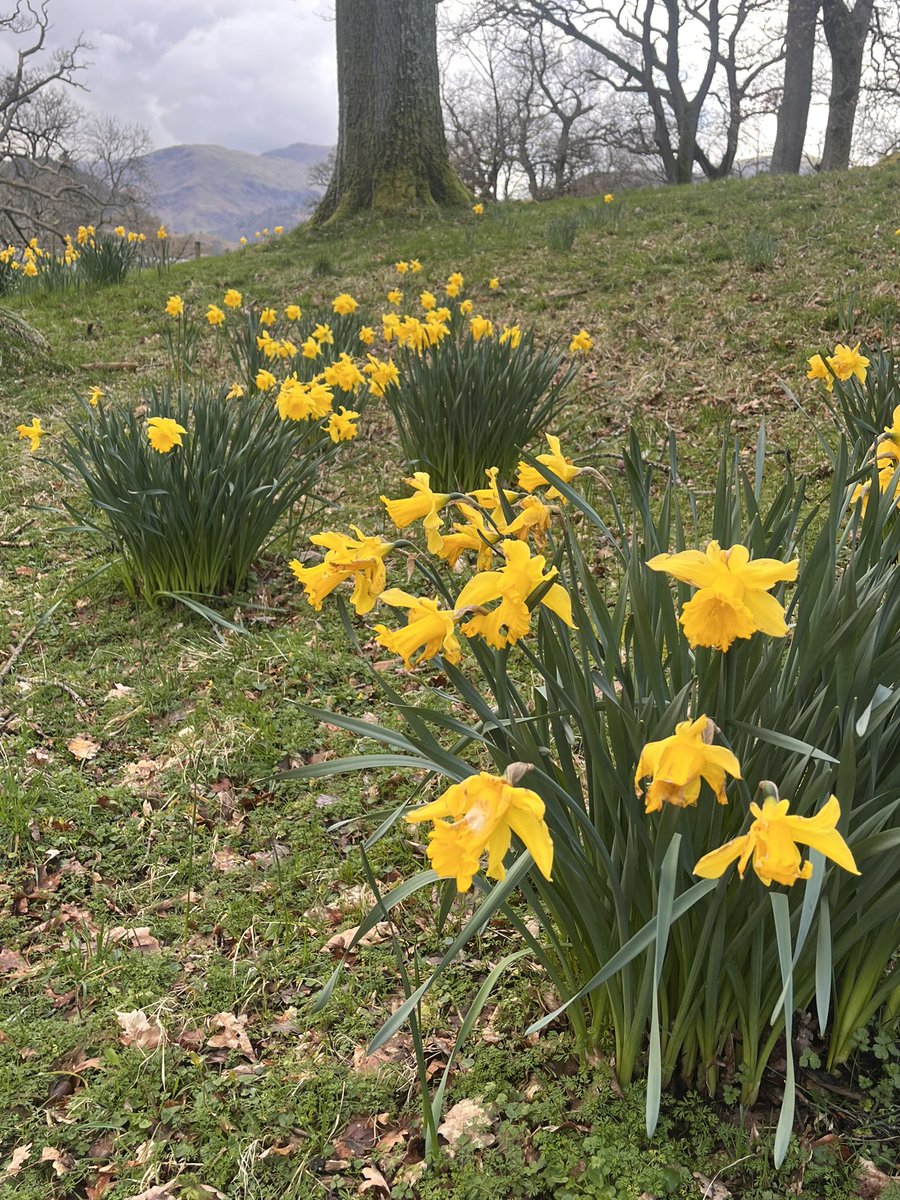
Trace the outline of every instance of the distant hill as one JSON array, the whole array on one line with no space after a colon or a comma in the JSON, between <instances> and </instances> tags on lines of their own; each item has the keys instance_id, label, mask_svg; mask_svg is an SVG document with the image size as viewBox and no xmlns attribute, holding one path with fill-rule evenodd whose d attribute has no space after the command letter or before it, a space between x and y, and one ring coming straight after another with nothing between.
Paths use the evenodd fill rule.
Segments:
<instances>
[{"instance_id":1,"label":"distant hill","mask_svg":"<svg viewBox=\"0 0 900 1200\"><path fill-rule=\"evenodd\" d=\"M142 160L148 172L154 194L153 209L173 233L191 233L211 236L235 242L243 235L252 240L256 230L278 224L290 229L306 217L322 190L309 182L309 168L329 155L329 147L297 143L280 150L254 154L215 145L178 145L149 153Z\"/></svg>"}]
</instances>

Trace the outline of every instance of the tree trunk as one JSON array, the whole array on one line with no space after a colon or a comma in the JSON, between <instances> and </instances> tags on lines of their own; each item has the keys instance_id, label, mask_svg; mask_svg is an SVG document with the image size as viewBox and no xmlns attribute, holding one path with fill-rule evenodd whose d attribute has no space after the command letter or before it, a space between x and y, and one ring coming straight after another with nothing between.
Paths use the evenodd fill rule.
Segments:
<instances>
[{"instance_id":1,"label":"tree trunk","mask_svg":"<svg viewBox=\"0 0 900 1200\"><path fill-rule=\"evenodd\" d=\"M831 57L832 77L829 99L829 111L821 167L824 171L848 169L862 70L862 60L875 0L857 0L852 10L848 9L844 0L823 0L823 23Z\"/></svg>"},{"instance_id":2,"label":"tree trunk","mask_svg":"<svg viewBox=\"0 0 900 1200\"><path fill-rule=\"evenodd\" d=\"M339 109L339 130L334 175L311 221L320 224L368 209L394 213L416 207L467 203L470 198L450 166L440 104L435 0L336 0L336 30Z\"/></svg>"},{"instance_id":3,"label":"tree trunk","mask_svg":"<svg viewBox=\"0 0 900 1200\"><path fill-rule=\"evenodd\" d=\"M799 173L811 101L816 22L822 0L789 0L786 31L784 85L778 112L776 136L770 167L772 173Z\"/></svg>"}]
</instances>

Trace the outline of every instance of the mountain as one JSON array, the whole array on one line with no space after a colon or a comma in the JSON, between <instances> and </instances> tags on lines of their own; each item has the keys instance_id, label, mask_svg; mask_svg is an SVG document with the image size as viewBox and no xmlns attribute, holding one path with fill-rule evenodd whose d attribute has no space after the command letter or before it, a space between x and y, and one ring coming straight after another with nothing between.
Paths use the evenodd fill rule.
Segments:
<instances>
[{"instance_id":1,"label":"mountain","mask_svg":"<svg viewBox=\"0 0 900 1200\"><path fill-rule=\"evenodd\" d=\"M310 166L328 156L329 147L298 143L259 155L215 145L177 145L150 153L142 158L153 193L153 209L173 233L205 235L236 242L243 235L251 240L258 229L280 225L288 229L303 220L321 193L321 188L309 182Z\"/></svg>"}]
</instances>

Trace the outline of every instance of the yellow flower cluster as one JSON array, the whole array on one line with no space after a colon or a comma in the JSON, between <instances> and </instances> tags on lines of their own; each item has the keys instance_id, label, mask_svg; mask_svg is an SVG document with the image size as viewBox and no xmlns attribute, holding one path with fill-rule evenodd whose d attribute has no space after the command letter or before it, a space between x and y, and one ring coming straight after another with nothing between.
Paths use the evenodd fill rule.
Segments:
<instances>
[{"instance_id":1,"label":"yellow flower cluster","mask_svg":"<svg viewBox=\"0 0 900 1200\"><path fill-rule=\"evenodd\" d=\"M873 452L874 465L877 471L878 488L881 494L890 497L888 502L900 509L900 406L896 406L892 414L892 424L884 427L884 431L875 444ZM855 486L850 503L859 504L863 513L867 511L868 501L871 488L871 479Z\"/></svg>"},{"instance_id":2,"label":"yellow flower cluster","mask_svg":"<svg viewBox=\"0 0 900 1200\"><path fill-rule=\"evenodd\" d=\"M832 391L835 379L845 382L854 377L862 384L865 383L867 369L871 361L860 353L860 342L854 348L838 343L832 355L823 358L821 354L817 354L808 359L807 379L824 381L828 393Z\"/></svg>"}]
</instances>

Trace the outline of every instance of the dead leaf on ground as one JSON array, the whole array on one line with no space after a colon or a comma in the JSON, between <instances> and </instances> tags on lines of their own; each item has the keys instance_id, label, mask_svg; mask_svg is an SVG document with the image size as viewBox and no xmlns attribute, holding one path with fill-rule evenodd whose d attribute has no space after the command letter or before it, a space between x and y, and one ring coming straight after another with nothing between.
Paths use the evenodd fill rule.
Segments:
<instances>
[{"instance_id":1,"label":"dead leaf on ground","mask_svg":"<svg viewBox=\"0 0 900 1200\"><path fill-rule=\"evenodd\" d=\"M51 1162L56 1176L62 1176L75 1165L75 1160L73 1155L69 1152L64 1152L55 1147L49 1146L45 1146L42 1151L41 1156L41 1162Z\"/></svg>"},{"instance_id":2,"label":"dead leaf on ground","mask_svg":"<svg viewBox=\"0 0 900 1200\"><path fill-rule=\"evenodd\" d=\"M731 1194L729 1190L722 1184L718 1183L699 1172L693 1172L692 1176L696 1182L704 1200L730 1200Z\"/></svg>"},{"instance_id":3,"label":"dead leaf on ground","mask_svg":"<svg viewBox=\"0 0 900 1200\"><path fill-rule=\"evenodd\" d=\"M117 1011L116 1016L122 1031L120 1038L122 1044L148 1050L155 1050L166 1041L166 1032L157 1016L151 1020L143 1010L132 1010L130 1011Z\"/></svg>"},{"instance_id":4,"label":"dead leaf on ground","mask_svg":"<svg viewBox=\"0 0 900 1200\"><path fill-rule=\"evenodd\" d=\"M377 1191L390 1198L391 1193L389 1184L380 1171L375 1166L365 1166L362 1172L364 1180L359 1186L357 1190L360 1195L370 1192Z\"/></svg>"},{"instance_id":5,"label":"dead leaf on ground","mask_svg":"<svg viewBox=\"0 0 900 1200\"><path fill-rule=\"evenodd\" d=\"M31 973L32 969L18 953L12 950L0 949L0 975L12 976L13 979L21 978Z\"/></svg>"},{"instance_id":6,"label":"dead leaf on ground","mask_svg":"<svg viewBox=\"0 0 900 1200\"><path fill-rule=\"evenodd\" d=\"M117 682L105 695L104 699L108 701L128 696L134 692L134 688Z\"/></svg>"},{"instance_id":7,"label":"dead leaf on ground","mask_svg":"<svg viewBox=\"0 0 900 1200\"><path fill-rule=\"evenodd\" d=\"M32 1143L26 1143L14 1149L9 1162L4 1169L2 1178L8 1178L17 1176L25 1163L30 1156Z\"/></svg>"},{"instance_id":8,"label":"dead leaf on ground","mask_svg":"<svg viewBox=\"0 0 900 1200\"><path fill-rule=\"evenodd\" d=\"M871 1160L860 1158L856 1176L858 1194L862 1200L878 1200L882 1193L892 1184L900 1185L900 1176L890 1176L883 1172Z\"/></svg>"},{"instance_id":9,"label":"dead leaf on ground","mask_svg":"<svg viewBox=\"0 0 900 1200\"><path fill-rule=\"evenodd\" d=\"M115 926L108 931L107 937L110 942L115 943L124 942L129 944L132 948L137 949L145 953L159 952L161 948L158 940L150 934L149 927L135 927Z\"/></svg>"},{"instance_id":10,"label":"dead leaf on ground","mask_svg":"<svg viewBox=\"0 0 900 1200\"><path fill-rule=\"evenodd\" d=\"M88 737L81 736L77 736L68 740L66 744L67 748L74 758L80 761L88 761L94 759L100 751L101 747L99 743Z\"/></svg>"},{"instance_id":11,"label":"dead leaf on ground","mask_svg":"<svg viewBox=\"0 0 900 1200\"><path fill-rule=\"evenodd\" d=\"M369 1073L378 1070L387 1065L409 1063L412 1058L413 1050L411 1037L407 1034L397 1034L380 1047L371 1055L367 1053L365 1046L360 1045L355 1048L353 1058L353 1070L362 1073Z\"/></svg>"},{"instance_id":12,"label":"dead leaf on ground","mask_svg":"<svg viewBox=\"0 0 900 1200\"><path fill-rule=\"evenodd\" d=\"M228 873L240 868L243 864L242 860L236 852L227 846L222 849L212 853L212 865L214 869L223 873Z\"/></svg>"},{"instance_id":13,"label":"dead leaf on ground","mask_svg":"<svg viewBox=\"0 0 900 1200\"><path fill-rule=\"evenodd\" d=\"M211 1021L214 1027L218 1027L222 1031L212 1035L207 1039L207 1045L214 1048L225 1048L238 1050L251 1060L255 1062L256 1056L246 1031L246 1026L248 1019L248 1014L237 1015L227 1012L222 1012L212 1017Z\"/></svg>"},{"instance_id":14,"label":"dead leaf on ground","mask_svg":"<svg viewBox=\"0 0 900 1200\"><path fill-rule=\"evenodd\" d=\"M384 921L378 923L353 944L354 939L359 931L360 926L353 927L340 933L333 935L322 947L322 951L334 954L340 954L352 949L383 943L389 939L391 934L391 926L389 922Z\"/></svg>"},{"instance_id":15,"label":"dead leaf on ground","mask_svg":"<svg viewBox=\"0 0 900 1200\"><path fill-rule=\"evenodd\" d=\"M177 1184L169 1184L165 1185L159 1185L135 1194L125 1197L124 1200L176 1200L174 1188Z\"/></svg>"},{"instance_id":16,"label":"dead leaf on ground","mask_svg":"<svg viewBox=\"0 0 900 1200\"><path fill-rule=\"evenodd\" d=\"M496 1139L491 1131L492 1119L483 1106L473 1099L463 1099L449 1109L438 1129L439 1134L448 1142L447 1152L451 1157L455 1154L458 1144L462 1141L473 1149L483 1149L493 1144Z\"/></svg>"}]
</instances>

